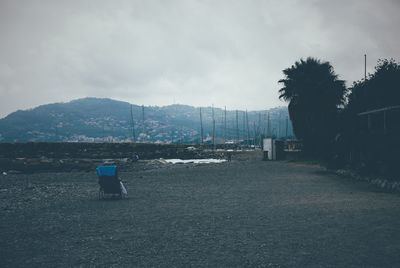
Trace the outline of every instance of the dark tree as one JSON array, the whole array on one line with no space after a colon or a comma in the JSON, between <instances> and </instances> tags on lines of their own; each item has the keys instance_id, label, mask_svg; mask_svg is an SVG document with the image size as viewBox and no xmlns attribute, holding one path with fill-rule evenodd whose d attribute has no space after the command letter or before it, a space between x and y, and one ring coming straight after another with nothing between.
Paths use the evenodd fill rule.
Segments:
<instances>
[{"instance_id":1,"label":"dark tree","mask_svg":"<svg viewBox=\"0 0 400 268\"><path fill-rule=\"evenodd\" d=\"M340 132L343 139L340 153L343 157L344 161L356 166L368 173L388 174L392 176L398 174L398 153L400 149L400 140L398 139L400 132L400 64L392 60L379 60L374 73L369 75L367 79L355 82L350 89L349 99L346 107L343 112Z\"/></svg>"},{"instance_id":2,"label":"dark tree","mask_svg":"<svg viewBox=\"0 0 400 268\"><path fill-rule=\"evenodd\" d=\"M389 60L385 59L383 60L379 60L374 73L369 75L368 80L356 81L350 89L349 102L347 108L348 109L355 113L363 112L368 110L384 108L384 107L400 105L400 64L396 63L393 59Z\"/></svg>"},{"instance_id":3,"label":"dark tree","mask_svg":"<svg viewBox=\"0 0 400 268\"><path fill-rule=\"evenodd\" d=\"M318 156L327 156L330 150L330 146L337 132L337 121L338 109L344 105L346 89L344 81L338 78L329 62L325 62L312 58L308 58L305 60L302 59L289 68L283 70L285 78L278 81L284 85L279 91L280 95L279 98L289 102L289 114L293 124L294 132L298 139L302 140L304 144L304 149L306 153Z\"/></svg>"},{"instance_id":4,"label":"dark tree","mask_svg":"<svg viewBox=\"0 0 400 268\"><path fill-rule=\"evenodd\" d=\"M353 140L358 138L359 133L362 128L365 128L366 123L364 122L367 117L362 117L358 116L359 113L400 105L400 64L396 63L393 59L389 60L385 59L383 60L379 60L374 73L369 75L367 79L354 82L352 86L349 90L350 92L347 105L344 110L341 130L340 132L345 134ZM400 119L394 113L397 111L390 111L387 115L392 126L399 125ZM382 117L382 115L383 114L374 114L373 117ZM396 120L399 122L394 122Z\"/></svg>"}]
</instances>

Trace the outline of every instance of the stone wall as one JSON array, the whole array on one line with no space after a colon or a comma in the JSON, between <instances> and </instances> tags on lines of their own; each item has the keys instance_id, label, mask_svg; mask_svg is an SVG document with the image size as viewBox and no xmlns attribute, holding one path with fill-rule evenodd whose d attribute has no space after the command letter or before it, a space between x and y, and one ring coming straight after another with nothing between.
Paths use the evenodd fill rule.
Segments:
<instances>
[{"instance_id":1,"label":"stone wall","mask_svg":"<svg viewBox=\"0 0 400 268\"><path fill-rule=\"evenodd\" d=\"M171 158L190 159L213 158L226 158L225 153L212 151L206 148L202 148L185 145L174 145L119 143L0 143L0 172L20 172L29 173L34 172L57 171L92 170L98 165L106 161L116 163L123 168L129 168L135 160L134 155L138 155L140 160L149 160L162 158L166 159Z\"/></svg>"}]
</instances>

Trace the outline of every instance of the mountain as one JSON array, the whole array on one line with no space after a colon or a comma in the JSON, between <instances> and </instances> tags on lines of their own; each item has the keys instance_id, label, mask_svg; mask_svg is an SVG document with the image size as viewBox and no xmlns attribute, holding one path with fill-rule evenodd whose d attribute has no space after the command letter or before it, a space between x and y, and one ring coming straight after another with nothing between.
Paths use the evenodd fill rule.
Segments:
<instances>
[{"instance_id":1,"label":"mountain","mask_svg":"<svg viewBox=\"0 0 400 268\"><path fill-rule=\"evenodd\" d=\"M180 104L161 107L155 106L140 106L110 99L92 98L83 98L64 103L45 104L29 110L20 110L12 113L0 120L0 142L56 141L87 141L91 142L114 141L131 141L134 136L136 141L166 143L176 142L195 143L201 140L200 108L202 112L204 140L210 142L212 135L213 124L212 115L214 110L216 142L222 142L226 140L246 140L261 136L262 134L281 137L293 136L291 124L287 121L288 114L287 107L279 107L268 110L247 112L247 119L245 111L226 111L226 128L225 124L225 113L223 109L210 107L198 108Z\"/></svg>"}]
</instances>

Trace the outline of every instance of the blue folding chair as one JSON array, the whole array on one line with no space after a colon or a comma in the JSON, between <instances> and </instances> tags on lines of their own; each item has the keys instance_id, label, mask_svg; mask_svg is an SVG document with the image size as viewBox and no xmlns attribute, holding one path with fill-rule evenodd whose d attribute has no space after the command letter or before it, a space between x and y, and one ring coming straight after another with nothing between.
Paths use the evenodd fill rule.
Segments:
<instances>
[{"instance_id":1,"label":"blue folding chair","mask_svg":"<svg viewBox=\"0 0 400 268\"><path fill-rule=\"evenodd\" d=\"M117 166L113 165L109 165L111 166L99 166L96 168L96 172L98 177L98 182L100 187L99 190L99 199L103 199L106 194L113 195L113 196L117 195L121 200L123 197L123 195L120 180L118 177L118 173Z\"/></svg>"}]
</instances>

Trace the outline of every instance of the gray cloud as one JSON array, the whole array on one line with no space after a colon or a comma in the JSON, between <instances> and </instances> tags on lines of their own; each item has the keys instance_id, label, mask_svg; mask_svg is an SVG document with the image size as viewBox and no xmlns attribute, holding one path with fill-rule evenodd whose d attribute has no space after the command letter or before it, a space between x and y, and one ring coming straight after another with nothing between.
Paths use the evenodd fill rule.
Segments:
<instances>
[{"instance_id":1,"label":"gray cloud","mask_svg":"<svg viewBox=\"0 0 400 268\"><path fill-rule=\"evenodd\" d=\"M1 0L0 5L0 70L0 117L18 109L23 109L50 102L67 101L75 98L88 96L109 97L140 104L157 105L170 104L174 101L185 104L226 106L232 109L256 109L267 108L283 104L277 97L278 81L282 76L282 70L302 57L313 56L330 61L338 74L350 84L363 76L363 54L368 53L368 68L371 72L378 58L399 57L400 38L397 33L397 27L400 23L400 3L394 0L348 1L302 1L298 0L274 1L173 1L9 1Z\"/></svg>"}]
</instances>

